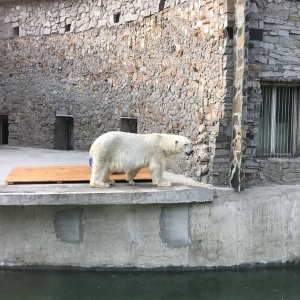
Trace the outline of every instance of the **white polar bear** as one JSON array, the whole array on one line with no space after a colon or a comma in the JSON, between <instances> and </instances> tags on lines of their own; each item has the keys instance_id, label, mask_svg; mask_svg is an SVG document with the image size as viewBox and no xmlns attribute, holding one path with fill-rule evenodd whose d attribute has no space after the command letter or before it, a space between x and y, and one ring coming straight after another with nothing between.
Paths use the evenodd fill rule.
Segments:
<instances>
[{"instance_id":1,"label":"white polar bear","mask_svg":"<svg viewBox=\"0 0 300 300\"><path fill-rule=\"evenodd\" d=\"M106 188L115 183L109 176L115 172L126 172L126 179L130 185L134 185L134 178L141 168L149 166L152 178L152 183L158 186L171 186L171 184L163 179L163 173L166 158L173 155L184 154L191 155L193 152L191 143L186 137L175 135L154 133L152 134L136 134L116 131L106 133L97 138L92 145L90 151L90 156L93 162L92 167L92 172L90 180L90 186L95 187Z\"/></svg>"}]
</instances>

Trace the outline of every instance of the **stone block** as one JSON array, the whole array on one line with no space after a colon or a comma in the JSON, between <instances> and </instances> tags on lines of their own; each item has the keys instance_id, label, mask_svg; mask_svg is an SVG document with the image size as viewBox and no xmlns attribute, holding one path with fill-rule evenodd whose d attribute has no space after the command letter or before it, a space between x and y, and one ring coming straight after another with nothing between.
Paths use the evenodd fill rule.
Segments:
<instances>
[{"instance_id":1,"label":"stone block","mask_svg":"<svg viewBox=\"0 0 300 300\"><path fill-rule=\"evenodd\" d=\"M43 31L42 31L44 35L49 35L51 32L50 28L43 28Z\"/></svg>"},{"instance_id":2,"label":"stone block","mask_svg":"<svg viewBox=\"0 0 300 300\"><path fill-rule=\"evenodd\" d=\"M278 23L280 20L282 24L283 21L288 21L289 17L289 9L286 7L284 7L280 4L270 3L268 6L268 15L271 16L276 16L275 23Z\"/></svg>"},{"instance_id":3,"label":"stone block","mask_svg":"<svg viewBox=\"0 0 300 300\"><path fill-rule=\"evenodd\" d=\"M299 73L300 72L296 71L285 70L283 73L283 77L285 78L292 77L299 78Z\"/></svg>"},{"instance_id":4,"label":"stone block","mask_svg":"<svg viewBox=\"0 0 300 300\"><path fill-rule=\"evenodd\" d=\"M294 21L295 22L299 21L299 15L292 15L290 16L289 17L289 21Z\"/></svg>"},{"instance_id":5,"label":"stone block","mask_svg":"<svg viewBox=\"0 0 300 300\"><path fill-rule=\"evenodd\" d=\"M14 23L14 22L18 22L18 18L19 17L15 16L11 18L11 22Z\"/></svg>"},{"instance_id":6,"label":"stone block","mask_svg":"<svg viewBox=\"0 0 300 300\"><path fill-rule=\"evenodd\" d=\"M98 20L98 27L102 27L107 25L107 20L103 19L104 20Z\"/></svg>"},{"instance_id":7,"label":"stone block","mask_svg":"<svg viewBox=\"0 0 300 300\"><path fill-rule=\"evenodd\" d=\"M136 14L128 13L124 16L125 22L129 22L134 21L138 19L138 15Z\"/></svg>"},{"instance_id":8,"label":"stone block","mask_svg":"<svg viewBox=\"0 0 300 300\"><path fill-rule=\"evenodd\" d=\"M65 19L65 21L66 25L70 25L72 23L72 19L69 17Z\"/></svg>"},{"instance_id":9,"label":"stone block","mask_svg":"<svg viewBox=\"0 0 300 300\"><path fill-rule=\"evenodd\" d=\"M289 30L283 30L279 29L278 34L280 36L289 37Z\"/></svg>"},{"instance_id":10,"label":"stone block","mask_svg":"<svg viewBox=\"0 0 300 300\"><path fill-rule=\"evenodd\" d=\"M66 16L61 16L59 19L60 22L64 22L66 18Z\"/></svg>"},{"instance_id":11,"label":"stone block","mask_svg":"<svg viewBox=\"0 0 300 300\"><path fill-rule=\"evenodd\" d=\"M46 21L43 26L44 27L50 27L50 22L48 21Z\"/></svg>"},{"instance_id":12,"label":"stone block","mask_svg":"<svg viewBox=\"0 0 300 300\"><path fill-rule=\"evenodd\" d=\"M101 13L101 11L99 10L95 10L93 13L95 17L100 17Z\"/></svg>"},{"instance_id":13,"label":"stone block","mask_svg":"<svg viewBox=\"0 0 300 300\"><path fill-rule=\"evenodd\" d=\"M80 6L77 11L78 13L79 14L80 14L85 12L85 8L81 6Z\"/></svg>"},{"instance_id":14,"label":"stone block","mask_svg":"<svg viewBox=\"0 0 300 300\"><path fill-rule=\"evenodd\" d=\"M63 2L62 2L58 4L58 9L61 9L65 7L65 3Z\"/></svg>"},{"instance_id":15,"label":"stone block","mask_svg":"<svg viewBox=\"0 0 300 300\"><path fill-rule=\"evenodd\" d=\"M63 27L64 28L60 28L58 33L60 34L64 34L65 32L65 28Z\"/></svg>"},{"instance_id":16,"label":"stone block","mask_svg":"<svg viewBox=\"0 0 300 300\"><path fill-rule=\"evenodd\" d=\"M66 9L64 8L60 10L59 15L61 17L66 16Z\"/></svg>"}]
</instances>

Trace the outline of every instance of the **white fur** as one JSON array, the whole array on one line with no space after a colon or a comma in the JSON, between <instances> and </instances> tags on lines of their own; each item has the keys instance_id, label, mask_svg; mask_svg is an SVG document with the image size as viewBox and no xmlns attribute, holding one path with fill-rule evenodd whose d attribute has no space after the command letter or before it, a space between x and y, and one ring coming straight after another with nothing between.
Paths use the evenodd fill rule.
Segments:
<instances>
[{"instance_id":1,"label":"white fur","mask_svg":"<svg viewBox=\"0 0 300 300\"><path fill-rule=\"evenodd\" d=\"M115 172L126 172L126 179L130 185L135 185L133 179L141 168L149 166L153 184L160 186L171 186L171 184L163 179L163 172L165 164L165 159L173 155L181 154L185 154L189 155L193 152L191 142L186 138L182 136L165 134L137 134L121 132L108 132L97 138L92 145L90 151L90 155L93 159L93 163L90 184L93 187L108 187L115 182L110 179L110 175Z\"/></svg>"}]
</instances>

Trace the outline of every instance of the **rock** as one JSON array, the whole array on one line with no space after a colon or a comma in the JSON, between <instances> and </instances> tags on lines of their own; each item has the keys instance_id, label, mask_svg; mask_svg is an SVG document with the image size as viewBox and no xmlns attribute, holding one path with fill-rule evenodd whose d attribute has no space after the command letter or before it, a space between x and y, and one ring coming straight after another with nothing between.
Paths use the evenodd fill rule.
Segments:
<instances>
[{"instance_id":1,"label":"rock","mask_svg":"<svg viewBox=\"0 0 300 300\"><path fill-rule=\"evenodd\" d=\"M138 19L138 15L129 13L125 15L124 18L126 22L129 22L134 21Z\"/></svg>"},{"instance_id":2,"label":"rock","mask_svg":"<svg viewBox=\"0 0 300 300\"><path fill-rule=\"evenodd\" d=\"M204 124L200 124L202 125L199 125L199 133L201 134L207 131L206 126Z\"/></svg>"}]
</instances>

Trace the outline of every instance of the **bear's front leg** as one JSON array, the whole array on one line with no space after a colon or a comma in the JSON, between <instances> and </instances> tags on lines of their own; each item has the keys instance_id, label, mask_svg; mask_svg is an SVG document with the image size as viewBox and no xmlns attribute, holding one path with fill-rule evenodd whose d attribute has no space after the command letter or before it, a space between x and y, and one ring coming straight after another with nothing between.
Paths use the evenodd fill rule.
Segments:
<instances>
[{"instance_id":1,"label":"bear's front leg","mask_svg":"<svg viewBox=\"0 0 300 300\"><path fill-rule=\"evenodd\" d=\"M110 185L114 185L115 183L115 181L110 178L110 177L112 173L113 172L108 172L110 173L107 173L104 179L104 182L109 184Z\"/></svg>"},{"instance_id":2,"label":"bear's front leg","mask_svg":"<svg viewBox=\"0 0 300 300\"><path fill-rule=\"evenodd\" d=\"M105 172L94 163L92 170L90 182L90 186L96 188L107 188L111 185L109 183L105 182L104 178L107 176L106 172Z\"/></svg>"},{"instance_id":3,"label":"bear's front leg","mask_svg":"<svg viewBox=\"0 0 300 300\"><path fill-rule=\"evenodd\" d=\"M90 183L90 186L94 188L109 188L110 186L110 184L103 182L98 182L94 183Z\"/></svg>"},{"instance_id":4,"label":"bear's front leg","mask_svg":"<svg viewBox=\"0 0 300 300\"><path fill-rule=\"evenodd\" d=\"M160 180L157 184L158 187L170 187L172 184L170 182L163 180L161 182Z\"/></svg>"},{"instance_id":5,"label":"bear's front leg","mask_svg":"<svg viewBox=\"0 0 300 300\"><path fill-rule=\"evenodd\" d=\"M161 163L152 162L149 166L151 172L152 180L153 185L157 185L159 187L167 187L171 186L171 183L163 179L163 173L164 165L165 164Z\"/></svg>"}]
</instances>

